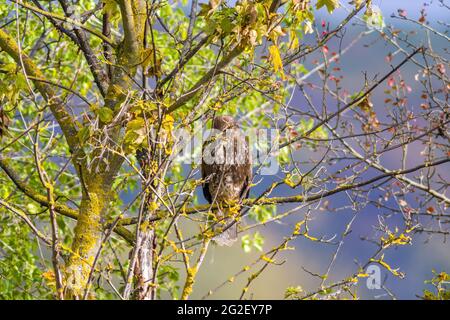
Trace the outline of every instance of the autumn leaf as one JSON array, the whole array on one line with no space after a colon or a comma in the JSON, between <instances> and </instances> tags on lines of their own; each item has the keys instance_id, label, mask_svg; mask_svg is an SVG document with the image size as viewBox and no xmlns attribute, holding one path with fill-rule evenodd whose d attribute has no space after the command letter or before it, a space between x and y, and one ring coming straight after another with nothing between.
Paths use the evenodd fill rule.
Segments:
<instances>
[{"instance_id":1,"label":"autumn leaf","mask_svg":"<svg viewBox=\"0 0 450 320\"><path fill-rule=\"evenodd\" d=\"M154 210L158 209L159 205L155 202L151 202L150 204L149 202L148 209L151 211L156 211Z\"/></svg>"},{"instance_id":2,"label":"autumn leaf","mask_svg":"<svg viewBox=\"0 0 450 320\"><path fill-rule=\"evenodd\" d=\"M273 263L271 264L275 263L275 260L268 257L269 256L263 255L262 254L261 259L269 263Z\"/></svg>"},{"instance_id":3,"label":"autumn leaf","mask_svg":"<svg viewBox=\"0 0 450 320\"><path fill-rule=\"evenodd\" d=\"M164 117L162 124L162 128L167 131L170 132L172 131L174 123L174 118L169 114Z\"/></svg>"},{"instance_id":4,"label":"autumn leaf","mask_svg":"<svg viewBox=\"0 0 450 320\"><path fill-rule=\"evenodd\" d=\"M393 269L389 264L384 261L384 253L378 260L376 259L370 258L370 261L373 262L380 264L382 266L390 272L395 276L400 278L404 278L404 273L400 272L398 268L397 269Z\"/></svg>"},{"instance_id":5,"label":"autumn leaf","mask_svg":"<svg viewBox=\"0 0 450 320\"><path fill-rule=\"evenodd\" d=\"M277 43L279 37L285 36L286 34L283 29L282 29L280 25L278 25L272 29L269 34L269 38L275 43Z\"/></svg>"},{"instance_id":6,"label":"autumn leaf","mask_svg":"<svg viewBox=\"0 0 450 320\"><path fill-rule=\"evenodd\" d=\"M318 0L316 7L318 9L322 8L325 5L329 13L332 13L339 5L339 1L337 0Z\"/></svg>"},{"instance_id":7,"label":"autumn leaf","mask_svg":"<svg viewBox=\"0 0 450 320\"><path fill-rule=\"evenodd\" d=\"M278 47L275 45L273 45L269 47L270 59L273 66L275 73L280 72L280 74L283 80L285 79L285 77L283 69L283 65L279 51Z\"/></svg>"},{"instance_id":8,"label":"autumn leaf","mask_svg":"<svg viewBox=\"0 0 450 320\"><path fill-rule=\"evenodd\" d=\"M395 81L392 77L390 78L389 78L388 82L388 86L391 87L393 87L395 85Z\"/></svg>"},{"instance_id":9,"label":"autumn leaf","mask_svg":"<svg viewBox=\"0 0 450 320\"><path fill-rule=\"evenodd\" d=\"M148 49L143 49L141 53L141 61L142 67L146 76L157 76L161 75L161 66L162 60L159 54L158 55L158 51L154 52L152 48L146 48Z\"/></svg>"},{"instance_id":10,"label":"autumn leaf","mask_svg":"<svg viewBox=\"0 0 450 320\"><path fill-rule=\"evenodd\" d=\"M141 56L142 63L142 67L145 71L148 68L153 61L153 50L150 48L148 48L143 50Z\"/></svg>"},{"instance_id":11,"label":"autumn leaf","mask_svg":"<svg viewBox=\"0 0 450 320\"><path fill-rule=\"evenodd\" d=\"M349 3L352 4L357 8L358 8L362 5L363 1L364 0L354 0Z\"/></svg>"},{"instance_id":12,"label":"autumn leaf","mask_svg":"<svg viewBox=\"0 0 450 320\"><path fill-rule=\"evenodd\" d=\"M362 111L366 112L370 112L372 110L373 106L373 104L370 99L370 95L366 95L358 105L357 105Z\"/></svg>"},{"instance_id":13,"label":"autumn leaf","mask_svg":"<svg viewBox=\"0 0 450 320\"><path fill-rule=\"evenodd\" d=\"M304 25L303 30L305 34L310 34L314 32L313 25L312 27L312 22L310 21L306 21Z\"/></svg>"},{"instance_id":14,"label":"autumn leaf","mask_svg":"<svg viewBox=\"0 0 450 320\"><path fill-rule=\"evenodd\" d=\"M220 5L221 1L222 0L210 0L209 3L212 10L214 10Z\"/></svg>"},{"instance_id":15,"label":"autumn leaf","mask_svg":"<svg viewBox=\"0 0 450 320\"><path fill-rule=\"evenodd\" d=\"M46 285L49 287L53 288L56 287L55 272L51 270L44 271L41 275L44 280Z\"/></svg>"}]
</instances>

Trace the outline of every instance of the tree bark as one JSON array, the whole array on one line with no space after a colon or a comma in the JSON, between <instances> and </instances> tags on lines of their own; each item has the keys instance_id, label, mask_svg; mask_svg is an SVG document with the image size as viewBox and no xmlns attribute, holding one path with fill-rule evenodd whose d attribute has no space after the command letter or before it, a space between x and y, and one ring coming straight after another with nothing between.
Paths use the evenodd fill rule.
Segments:
<instances>
[{"instance_id":1,"label":"tree bark","mask_svg":"<svg viewBox=\"0 0 450 320\"><path fill-rule=\"evenodd\" d=\"M101 244L102 234L103 229L102 222L104 214L109 204L111 188L111 184L98 177L92 177L87 185L82 197L79 214L75 230L74 240L72 246L72 251L66 267L66 297L73 299L80 299L83 295L87 285L88 279L95 256Z\"/></svg>"},{"instance_id":2,"label":"tree bark","mask_svg":"<svg viewBox=\"0 0 450 320\"><path fill-rule=\"evenodd\" d=\"M137 255L136 268L135 275L136 273L136 300L150 300L154 297L152 297L153 287L157 284L153 283L154 281L154 273L153 266L154 252L156 245L156 240L154 226L149 224L146 228L148 230L143 230L140 235L140 245L138 249Z\"/></svg>"}]
</instances>

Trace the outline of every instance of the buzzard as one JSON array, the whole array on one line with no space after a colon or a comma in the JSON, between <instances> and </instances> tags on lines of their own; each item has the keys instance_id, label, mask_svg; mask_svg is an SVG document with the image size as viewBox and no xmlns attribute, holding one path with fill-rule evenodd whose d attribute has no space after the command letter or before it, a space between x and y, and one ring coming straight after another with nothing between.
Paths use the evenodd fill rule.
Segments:
<instances>
[{"instance_id":1,"label":"buzzard","mask_svg":"<svg viewBox=\"0 0 450 320\"><path fill-rule=\"evenodd\" d=\"M248 197L249 189L252 179L252 173L251 154L249 148L248 141L236 122L232 116L217 116L213 121L213 131L210 137L204 142L202 152L202 163L201 167L203 181L203 193L206 199L209 203L219 205L216 214L217 221L216 225L223 231L214 238L215 242L220 245L232 245L237 238L237 224L234 220L231 210L227 209L237 204L240 200Z\"/></svg>"}]
</instances>

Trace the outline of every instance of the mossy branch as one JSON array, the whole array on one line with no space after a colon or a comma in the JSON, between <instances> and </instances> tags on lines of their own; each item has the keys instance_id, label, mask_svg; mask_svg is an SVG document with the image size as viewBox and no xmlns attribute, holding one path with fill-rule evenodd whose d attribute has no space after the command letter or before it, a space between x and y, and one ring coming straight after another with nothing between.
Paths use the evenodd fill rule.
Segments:
<instances>
[{"instance_id":1,"label":"mossy branch","mask_svg":"<svg viewBox=\"0 0 450 320\"><path fill-rule=\"evenodd\" d=\"M187 274L186 278L181 297L181 300L187 300L192 292L195 281L196 276L205 257L207 252L210 241L210 239L205 239L202 245L199 256L194 266L193 267L189 267L189 260L186 261L187 273Z\"/></svg>"},{"instance_id":2,"label":"mossy branch","mask_svg":"<svg viewBox=\"0 0 450 320\"><path fill-rule=\"evenodd\" d=\"M242 201L242 206L266 205L290 203L306 203L311 202L331 196L340 192L356 189L376 182L383 179L400 177L406 174L414 172L424 168L429 168L450 162L450 158L446 158L432 163L425 163L409 169L401 170L389 171L385 173L368 180L357 183L353 183L343 184L331 190L310 196L297 195L282 197L266 197L246 199ZM210 210L217 210L218 206L215 204L206 204L180 209L182 214L195 214L201 212L206 212ZM124 218L117 224L123 226L136 224L137 222L135 218ZM159 220L169 215L164 211L160 211L153 217L148 220L152 221ZM436 198L450 205L450 199L440 194Z\"/></svg>"},{"instance_id":3,"label":"mossy branch","mask_svg":"<svg viewBox=\"0 0 450 320\"><path fill-rule=\"evenodd\" d=\"M48 197L36 191L21 180L17 173L8 165L8 161L0 157L0 166L5 172L12 182L16 185L19 190L27 196L41 205L45 207L49 207ZM70 218L74 220L78 220L78 212L75 210L59 202L55 202L53 205L56 212L62 215ZM114 228L114 232L120 236L130 244L133 244L134 240L134 234L122 226L118 226Z\"/></svg>"}]
</instances>

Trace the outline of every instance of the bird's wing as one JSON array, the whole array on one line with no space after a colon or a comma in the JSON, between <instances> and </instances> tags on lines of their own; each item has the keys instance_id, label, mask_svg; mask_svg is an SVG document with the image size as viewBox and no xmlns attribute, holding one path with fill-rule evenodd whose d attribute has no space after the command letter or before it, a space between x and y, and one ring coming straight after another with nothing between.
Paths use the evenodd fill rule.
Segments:
<instances>
[{"instance_id":1,"label":"bird's wing","mask_svg":"<svg viewBox=\"0 0 450 320\"><path fill-rule=\"evenodd\" d=\"M252 169L252 160L251 151L249 147L248 138L244 136L245 142L245 161L243 165L244 179L243 187L240 196L241 199L245 199L249 197L250 191L250 186L252 182L253 178Z\"/></svg>"},{"instance_id":2,"label":"bird's wing","mask_svg":"<svg viewBox=\"0 0 450 320\"><path fill-rule=\"evenodd\" d=\"M211 142L212 141L208 140L206 141L205 141L202 147L202 160L201 167L202 179L207 180L209 180L214 171L214 168L212 164L205 163L204 154L205 149ZM206 182L204 182L202 186L205 199L210 203L212 203L212 196L209 189L209 184L206 180Z\"/></svg>"}]
</instances>

